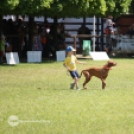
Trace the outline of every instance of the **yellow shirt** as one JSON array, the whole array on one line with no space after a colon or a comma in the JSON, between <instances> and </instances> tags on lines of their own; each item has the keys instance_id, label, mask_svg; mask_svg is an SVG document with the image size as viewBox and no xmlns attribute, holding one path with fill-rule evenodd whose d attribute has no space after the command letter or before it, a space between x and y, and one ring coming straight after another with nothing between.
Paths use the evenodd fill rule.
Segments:
<instances>
[{"instance_id":1,"label":"yellow shirt","mask_svg":"<svg viewBox=\"0 0 134 134\"><path fill-rule=\"evenodd\" d=\"M67 57L65 60L65 62L64 62L67 67L72 71L75 71L76 69L76 58L73 54L71 57Z\"/></svg>"}]
</instances>

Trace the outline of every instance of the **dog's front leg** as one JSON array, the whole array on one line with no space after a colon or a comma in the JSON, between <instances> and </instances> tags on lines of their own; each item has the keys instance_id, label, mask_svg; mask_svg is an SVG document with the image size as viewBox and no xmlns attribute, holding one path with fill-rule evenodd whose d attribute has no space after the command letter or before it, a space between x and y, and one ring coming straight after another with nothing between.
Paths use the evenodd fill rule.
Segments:
<instances>
[{"instance_id":1,"label":"dog's front leg","mask_svg":"<svg viewBox=\"0 0 134 134\"><path fill-rule=\"evenodd\" d=\"M102 89L105 89L106 85L105 79L102 78L101 81L102 79Z\"/></svg>"}]
</instances>

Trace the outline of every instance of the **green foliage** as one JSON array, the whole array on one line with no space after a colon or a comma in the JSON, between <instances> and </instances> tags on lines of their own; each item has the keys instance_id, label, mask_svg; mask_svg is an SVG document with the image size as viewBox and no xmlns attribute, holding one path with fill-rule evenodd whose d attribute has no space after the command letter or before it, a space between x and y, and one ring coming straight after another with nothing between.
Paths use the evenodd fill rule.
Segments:
<instances>
[{"instance_id":1,"label":"green foliage","mask_svg":"<svg viewBox=\"0 0 134 134\"><path fill-rule=\"evenodd\" d=\"M132 0L131 5L129 7L129 12L134 14L134 0Z\"/></svg>"},{"instance_id":2,"label":"green foliage","mask_svg":"<svg viewBox=\"0 0 134 134\"><path fill-rule=\"evenodd\" d=\"M94 15L100 15L101 16L105 14L106 10L106 4L105 0L98 0L100 1L95 0L91 0L89 4L88 14L86 15L91 15L89 14Z\"/></svg>"},{"instance_id":3,"label":"green foliage","mask_svg":"<svg viewBox=\"0 0 134 134\"><path fill-rule=\"evenodd\" d=\"M50 8L45 8L40 10L39 13L42 13L46 15L46 16L57 17L72 17L89 16L96 15L101 16L108 15L106 14L120 15L120 13L123 13L127 11L132 1L132 0L98 0L53 0L50 4Z\"/></svg>"},{"instance_id":4,"label":"green foliage","mask_svg":"<svg viewBox=\"0 0 134 134\"><path fill-rule=\"evenodd\" d=\"M0 13L1 15L6 14L10 14L11 12L11 10L12 12L17 5L18 5L19 1L20 0L1 0L0 3Z\"/></svg>"},{"instance_id":5,"label":"green foliage","mask_svg":"<svg viewBox=\"0 0 134 134\"><path fill-rule=\"evenodd\" d=\"M24 14L31 15L35 15L39 13L40 13L40 15L43 15L43 12L42 14L39 12L45 9L43 8L49 8L50 10L50 2L51 4L52 0L20 0L18 6L16 6L16 8L14 12L17 14L26 15Z\"/></svg>"},{"instance_id":6,"label":"green foliage","mask_svg":"<svg viewBox=\"0 0 134 134\"><path fill-rule=\"evenodd\" d=\"M75 1L69 0L70 1L64 0L58 0L60 1L55 1L50 5L51 9L52 10L47 9L45 13L49 16L58 16L56 17L60 16L64 17L68 16L69 17L74 17L87 16L95 14L95 15L100 14L105 14L106 8L105 0L96 1L96 2L92 0L73 0ZM98 7L99 4L99 9Z\"/></svg>"},{"instance_id":7,"label":"green foliage","mask_svg":"<svg viewBox=\"0 0 134 134\"><path fill-rule=\"evenodd\" d=\"M106 4L107 2L107 10L106 14L113 14L114 16L118 16L122 13L126 13L128 10L129 12L129 10L132 0L117 0L119 1L115 0L107 0Z\"/></svg>"},{"instance_id":8,"label":"green foliage","mask_svg":"<svg viewBox=\"0 0 134 134\"><path fill-rule=\"evenodd\" d=\"M10 14L31 15L35 16L36 15L40 15L52 17L73 17L90 16L94 15L103 16L108 14L119 15L121 14L119 13L126 13L129 9L130 5L133 0L2 0L2 2L0 2L0 8L1 14Z\"/></svg>"}]
</instances>

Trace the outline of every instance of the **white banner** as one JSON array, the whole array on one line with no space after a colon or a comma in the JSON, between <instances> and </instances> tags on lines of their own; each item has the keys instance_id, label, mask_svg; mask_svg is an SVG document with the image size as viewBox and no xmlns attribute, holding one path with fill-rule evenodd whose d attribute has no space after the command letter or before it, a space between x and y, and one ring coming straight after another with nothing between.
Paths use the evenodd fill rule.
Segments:
<instances>
[{"instance_id":1,"label":"white banner","mask_svg":"<svg viewBox=\"0 0 134 134\"><path fill-rule=\"evenodd\" d=\"M19 61L18 52L6 52L6 56L7 64L19 64Z\"/></svg>"},{"instance_id":2,"label":"white banner","mask_svg":"<svg viewBox=\"0 0 134 134\"><path fill-rule=\"evenodd\" d=\"M64 61L65 59L65 51L56 51L57 61Z\"/></svg>"},{"instance_id":3,"label":"white banner","mask_svg":"<svg viewBox=\"0 0 134 134\"><path fill-rule=\"evenodd\" d=\"M42 51L27 51L27 62L31 62L35 63L42 62Z\"/></svg>"},{"instance_id":4,"label":"white banner","mask_svg":"<svg viewBox=\"0 0 134 134\"><path fill-rule=\"evenodd\" d=\"M115 46L114 45L113 50L118 51L125 53L134 53L134 37L125 36L121 36L121 37L116 38L117 42Z\"/></svg>"},{"instance_id":5,"label":"white banner","mask_svg":"<svg viewBox=\"0 0 134 134\"><path fill-rule=\"evenodd\" d=\"M109 58L106 52L89 52L91 57L92 57L93 60L109 60Z\"/></svg>"}]
</instances>

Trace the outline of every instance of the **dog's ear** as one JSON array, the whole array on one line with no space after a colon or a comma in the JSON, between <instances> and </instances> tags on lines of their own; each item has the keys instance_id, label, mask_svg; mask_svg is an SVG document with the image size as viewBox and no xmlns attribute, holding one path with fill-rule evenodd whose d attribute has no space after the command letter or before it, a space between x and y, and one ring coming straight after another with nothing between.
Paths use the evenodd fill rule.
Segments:
<instances>
[{"instance_id":1,"label":"dog's ear","mask_svg":"<svg viewBox=\"0 0 134 134\"><path fill-rule=\"evenodd\" d=\"M115 61L109 60L108 63L109 66L114 66L118 63L113 62Z\"/></svg>"},{"instance_id":2,"label":"dog's ear","mask_svg":"<svg viewBox=\"0 0 134 134\"><path fill-rule=\"evenodd\" d=\"M113 60L108 60L108 63L113 63Z\"/></svg>"}]
</instances>

